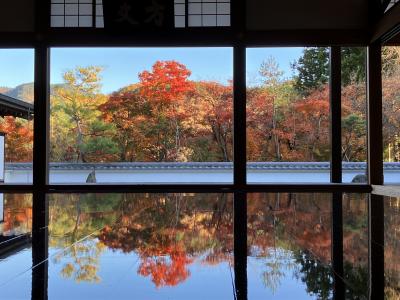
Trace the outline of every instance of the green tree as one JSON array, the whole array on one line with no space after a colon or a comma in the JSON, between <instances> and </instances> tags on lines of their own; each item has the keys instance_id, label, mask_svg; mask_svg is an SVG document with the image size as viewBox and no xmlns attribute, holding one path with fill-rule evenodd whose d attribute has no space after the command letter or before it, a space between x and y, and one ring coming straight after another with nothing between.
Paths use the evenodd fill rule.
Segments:
<instances>
[{"instance_id":1,"label":"green tree","mask_svg":"<svg viewBox=\"0 0 400 300\"><path fill-rule=\"evenodd\" d=\"M328 47L308 47L303 50L303 54L297 61L292 64L292 68L298 73L295 77L295 88L303 95L308 95L312 90L320 88L329 81L329 61L330 51ZM342 78L342 85L346 86L352 83L358 83L365 82L366 78L366 47L341 47ZM382 47L382 71L384 77L391 76L396 70L399 64L400 53L395 47Z\"/></svg>"},{"instance_id":2,"label":"green tree","mask_svg":"<svg viewBox=\"0 0 400 300\"><path fill-rule=\"evenodd\" d=\"M344 47L341 51L342 75L342 85L346 86L352 83L356 83L365 82L366 76L366 49L363 47Z\"/></svg>"},{"instance_id":3,"label":"green tree","mask_svg":"<svg viewBox=\"0 0 400 300\"><path fill-rule=\"evenodd\" d=\"M366 59L367 53L365 47L343 47L341 51L342 57L342 85L345 86L349 85L353 83L361 83L366 81ZM394 47L382 47L382 72L384 77L390 76L394 74L399 65L399 51Z\"/></svg>"},{"instance_id":4,"label":"green tree","mask_svg":"<svg viewBox=\"0 0 400 300\"><path fill-rule=\"evenodd\" d=\"M365 158L366 132L366 123L363 117L355 113L351 113L342 119L342 127L343 131L342 138L342 157L343 161L363 161Z\"/></svg>"},{"instance_id":5,"label":"green tree","mask_svg":"<svg viewBox=\"0 0 400 300\"><path fill-rule=\"evenodd\" d=\"M106 97L100 94L101 68L94 66L87 67L78 67L63 73L64 85L56 87L52 96L51 107L52 114L51 118L52 124L52 159L55 160L83 162L96 161L103 161L112 159L117 151L116 143L111 138L115 130L112 124L106 123L101 119L101 113L98 108L106 101Z\"/></svg>"},{"instance_id":6,"label":"green tree","mask_svg":"<svg viewBox=\"0 0 400 300\"><path fill-rule=\"evenodd\" d=\"M400 52L399 47L382 47L382 69L383 77L386 78L393 75L399 71L400 65Z\"/></svg>"},{"instance_id":7,"label":"green tree","mask_svg":"<svg viewBox=\"0 0 400 300\"><path fill-rule=\"evenodd\" d=\"M298 74L295 77L295 83L294 85L297 91L304 96L308 95L311 91L323 87L329 80L329 47L308 47L303 50L303 54L298 60L292 64L292 68L297 71Z\"/></svg>"},{"instance_id":8,"label":"green tree","mask_svg":"<svg viewBox=\"0 0 400 300\"><path fill-rule=\"evenodd\" d=\"M330 51L328 47L311 47L303 49L303 55L291 66L299 73L295 78L295 88L303 95L308 95L313 90L323 87L329 80L329 75ZM354 82L360 82L365 81L366 72L365 68L366 54L365 48L361 47L343 47L341 50L342 76L342 85L346 86Z\"/></svg>"},{"instance_id":9,"label":"green tree","mask_svg":"<svg viewBox=\"0 0 400 300\"><path fill-rule=\"evenodd\" d=\"M267 135L271 141L273 152L274 161L280 161L283 157L282 144L286 141L291 139L293 135L290 129L292 127L287 123L290 122L290 117L286 117L290 114L290 105L294 98L294 93L291 81L284 80L283 76L283 72L276 61L273 57L270 57L262 63L259 72L263 78L264 84L263 88L269 96L267 101L269 105L262 108L261 109L270 114L270 119L265 119L264 122L268 120L269 126L267 126L266 131L264 135Z\"/></svg>"}]
</instances>

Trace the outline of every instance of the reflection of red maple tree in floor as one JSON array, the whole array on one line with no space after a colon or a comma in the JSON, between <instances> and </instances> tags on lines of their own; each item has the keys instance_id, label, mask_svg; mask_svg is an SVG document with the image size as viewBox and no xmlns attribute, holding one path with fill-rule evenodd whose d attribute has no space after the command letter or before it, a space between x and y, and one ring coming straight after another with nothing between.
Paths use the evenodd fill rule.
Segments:
<instances>
[{"instance_id":1,"label":"reflection of red maple tree in floor","mask_svg":"<svg viewBox=\"0 0 400 300\"><path fill-rule=\"evenodd\" d=\"M168 247L165 250L164 256L151 256L147 255L142 257L141 263L138 270L139 274L146 277L150 276L152 281L156 286L157 288L165 286L174 286L186 280L190 276L190 272L186 266L194 261L190 258L188 258L185 252L177 244L176 246Z\"/></svg>"},{"instance_id":2,"label":"reflection of red maple tree in floor","mask_svg":"<svg viewBox=\"0 0 400 300\"><path fill-rule=\"evenodd\" d=\"M137 271L139 275L149 278L157 288L175 286L187 280L191 275L189 267L195 260L202 265L213 266L227 261L232 262L233 237L232 212L232 199L226 195L212 195L203 202L202 198L186 199L178 195L172 194L165 197L155 195L149 198L138 199L144 201L126 201L116 222L111 226L105 226L100 232L98 236L99 241L112 250L118 250L126 253L135 252L139 257L139 265Z\"/></svg>"},{"instance_id":3,"label":"reflection of red maple tree in floor","mask_svg":"<svg viewBox=\"0 0 400 300\"><path fill-rule=\"evenodd\" d=\"M193 259L189 257L182 242L183 241L175 241L176 237L176 234L168 234L160 236L154 235L151 241L147 241L143 243L136 244L134 248L128 250L137 252L140 258L140 264L137 272L142 276L150 277L157 288L165 286L175 286L184 281L190 276L190 272L188 269L188 265L192 263ZM110 247L116 249L120 248L121 244L114 240L110 239L114 233L111 227L108 226L102 230L102 234L98 237Z\"/></svg>"}]
</instances>

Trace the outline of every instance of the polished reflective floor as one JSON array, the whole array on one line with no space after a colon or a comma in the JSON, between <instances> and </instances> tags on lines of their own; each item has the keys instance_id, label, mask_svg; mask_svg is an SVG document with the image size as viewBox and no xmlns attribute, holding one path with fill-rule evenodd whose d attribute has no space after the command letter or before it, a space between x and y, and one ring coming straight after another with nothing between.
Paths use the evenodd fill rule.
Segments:
<instances>
[{"instance_id":1,"label":"polished reflective floor","mask_svg":"<svg viewBox=\"0 0 400 300\"><path fill-rule=\"evenodd\" d=\"M342 211L341 224L335 223L334 197L330 194L261 193L248 194L245 209L234 216L234 194L205 194L181 193L143 194L50 194L44 199L43 214L33 212L32 195L2 194L2 217L0 224L0 299L244 299L368 299L370 276L368 269L369 244L368 239L368 194L343 194L340 203ZM399 299L400 295L400 199L384 197L385 253L385 299ZM241 213L247 222L247 232L234 231L234 224ZM333 232L339 228L342 233L342 252L338 255ZM233 245L247 239L247 259ZM337 257L342 257L343 272L339 274L332 263ZM338 280L344 284L343 294L338 296ZM234 263L243 259L247 268ZM34 220L38 215L45 226Z\"/></svg>"}]
</instances>

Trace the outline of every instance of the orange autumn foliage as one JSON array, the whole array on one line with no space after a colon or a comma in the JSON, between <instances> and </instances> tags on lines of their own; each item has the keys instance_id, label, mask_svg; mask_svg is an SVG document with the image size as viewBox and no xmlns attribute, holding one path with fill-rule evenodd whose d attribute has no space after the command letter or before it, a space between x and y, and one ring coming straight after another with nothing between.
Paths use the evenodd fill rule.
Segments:
<instances>
[{"instance_id":1,"label":"orange autumn foliage","mask_svg":"<svg viewBox=\"0 0 400 300\"><path fill-rule=\"evenodd\" d=\"M187 268L188 264L192 263L193 260L189 258L181 246L177 245L172 245L163 249L157 249L157 253L148 253L148 250L141 254L142 260L138 270L139 274L146 277L150 276L152 281L157 288L165 286L174 286L186 280L190 276L190 272Z\"/></svg>"},{"instance_id":2,"label":"orange autumn foliage","mask_svg":"<svg viewBox=\"0 0 400 300\"><path fill-rule=\"evenodd\" d=\"M0 132L4 132L6 135L5 141L6 140L5 150L6 156L5 160L8 162L31 162L33 153L33 121L27 121L16 118L9 116L5 116L0 122Z\"/></svg>"},{"instance_id":3,"label":"orange autumn foliage","mask_svg":"<svg viewBox=\"0 0 400 300\"><path fill-rule=\"evenodd\" d=\"M157 61L152 67L152 71L144 71L139 74L139 77L141 85L141 96L148 98L152 102L161 105L165 105L172 104L177 101L181 100L185 93L192 89L192 84L188 79L192 72L188 70L185 65L175 61Z\"/></svg>"}]
</instances>

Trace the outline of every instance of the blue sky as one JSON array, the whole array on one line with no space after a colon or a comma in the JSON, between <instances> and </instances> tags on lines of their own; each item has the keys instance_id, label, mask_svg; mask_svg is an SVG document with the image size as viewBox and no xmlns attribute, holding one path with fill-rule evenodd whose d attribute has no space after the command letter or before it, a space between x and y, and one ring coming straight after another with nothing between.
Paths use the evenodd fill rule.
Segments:
<instances>
[{"instance_id":1,"label":"blue sky","mask_svg":"<svg viewBox=\"0 0 400 300\"><path fill-rule=\"evenodd\" d=\"M294 74L290 64L297 60L302 54L304 48L298 47L287 47L285 48L253 48L247 49L246 54L246 67L247 71L246 75L248 84L251 85L259 84L261 81L259 75L259 69L262 62L270 57L274 57L278 64L280 69L284 72L283 76L287 78L292 77Z\"/></svg>"},{"instance_id":2,"label":"blue sky","mask_svg":"<svg viewBox=\"0 0 400 300\"><path fill-rule=\"evenodd\" d=\"M149 70L156 60L176 60L186 65L192 72L191 80L215 80L223 83L232 78L233 70L233 52L231 48L52 48L51 53L51 83L62 83L62 72L77 66L98 65L104 67L102 92L109 93L127 85L138 81L138 73L144 70ZM1 49L0 54L0 86L14 87L22 83L33 82L33 50L26 49L10 50ZM281 69L285 72L284 76L289 77L294 75L289 65L301 55L302 48L252 48L247 50L247 82L252 85L259 83L258 70L262 61L271 56L275 57Z\"/></svg>"},{"instance_id":3,"label":"blue sky","mask_svg":"<svg viewBox=\"0 0 400 300\"><path fill-rule=\"evenodd\" d=\"M34 74L34 51L31 49L0 49L0 86L14 87L20 84L25 83L33 82Z\"/></svg>"}]
</instances>

